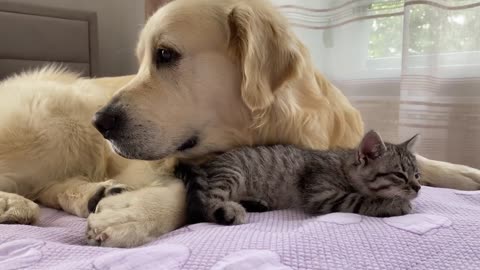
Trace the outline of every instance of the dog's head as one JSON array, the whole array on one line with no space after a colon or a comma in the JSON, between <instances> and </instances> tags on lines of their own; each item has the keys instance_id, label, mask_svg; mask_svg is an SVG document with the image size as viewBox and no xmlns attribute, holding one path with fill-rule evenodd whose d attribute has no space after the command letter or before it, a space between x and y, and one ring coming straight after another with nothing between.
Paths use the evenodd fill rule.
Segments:
<instances>
[{"instance_id":1,"label":"dog's head","mask_svg":"<svg viewBox=\"0 0 480 270\"><path fill-rule=\"evenodd\" d=\"M290 31L284 18L266 1L200 0L176 0L161 8L149 19L140 36L137 53L140 66L136 77L118 92L109 103L96 114L93 121L98 130L109 140L117 153L128 158L150 160L159 159L172 155L183 157L198 157L211 152L223 151L240 144L252 144L252 130L255 116L269 108L275 99L275 91L296 72L295 68L301 60L299 42Z\"/></svg>"}]
</instances>

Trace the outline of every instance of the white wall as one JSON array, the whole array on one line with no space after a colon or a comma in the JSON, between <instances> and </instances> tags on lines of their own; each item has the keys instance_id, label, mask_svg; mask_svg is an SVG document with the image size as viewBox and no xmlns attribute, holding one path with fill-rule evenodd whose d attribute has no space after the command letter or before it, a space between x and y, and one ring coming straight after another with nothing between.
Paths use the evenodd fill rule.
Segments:
<instances>
[{"instance_id":1,"label":"white wall","mask_svg":"<svg viewBox=\"0 0 480 270\"><path fill-rule=\"evenodd\" d=\"M5 2L27 3L31 4L80 10L97 11L99 39L99 66L100 76L111 76L131 74L136 73L137 63L134 54L139 31L141 30L145 20L145 8L144 1L138 0L1 0Z\"/></svg>"}]
</instances>

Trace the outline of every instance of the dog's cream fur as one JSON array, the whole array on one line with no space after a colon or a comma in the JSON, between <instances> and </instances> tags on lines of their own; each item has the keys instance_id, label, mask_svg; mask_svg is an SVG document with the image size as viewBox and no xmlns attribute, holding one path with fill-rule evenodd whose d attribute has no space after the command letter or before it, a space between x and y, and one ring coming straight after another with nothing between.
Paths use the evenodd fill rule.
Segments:
<instances>
[{"instance_id":1,"label":"dog's cream fur","mask_svg":"<svg viewBox=\"0 0 480 270\"><path fill-rule=\"evenodd\" d=\"M290 143L318 149L355 146L363 134L363 124L360 116L340 91L315 70L307 50L291 31L286 21L269 3L259 0L176 0L159 10L148 22L141 34L137 53L141 67L136 76L127 77L85 80L68 73L50 68L17 76L0 84L0 222L32 223L38 215L38 207L33 201L81 216L87 216L87 200L100 189L125 185L135 190L101 199L94 214L88 215L88 243L106 246L127 247L139 245L182 225L184 218L184 191L181 182L171 176L172 158L203 158L211 153L227 150L235 146L271 143ZM480 189L480 171L469 167L431 160L418 156L424 184L469 190ZM91 116L101 107L119 106L123 109L127 120L121 139L111 141L114 150L123 157L148 160L165 159L157 162L128 160L117 156L90 124ZM167 47L176 49L183 56L172 66L156 67L154 61L156 49ZM192 135L199 136L197 147L181 152L177 151L178 146Z\"/></svg>"},{"instance_id":2,"label":"dog's cream fur","mask_svg":"<svg viewBox=\"0 0 480 270\"><path fill-rule=\"evenodd\" d=\"M152 237L172 230L183 224L184 195L183 184L169 175L168 162L152 162L128 160L116 155L108 144L90 123L94 113L111 98L116 89L125 84L131 77L118 78L114 80L85 80L58 68L49 67L38 71L24 73L0 83L0 222L29 224L34 222L38 216L39 208L33 201L83 217L87 217L89 213L87 207L88 200L100 189L127 186L133 189L143 188L142 193L137 199L136 191L129 192L130 201L106 201L97 207L97 213L90 216L90 223L98 234L93 235L93 228L88 236L90 244L97 244L101 239L106 246L132 246L141 244ZM108 202L114 202L114 207L125 207L134 212L142 212L144 217L150 216L150 220L159 217L168 221L148 228L137 228L142 237L116 235L126 226L136 227L135 223L108 227L102 224L115 222L115 218L102 219L101 215L111 213L113 208L108 206ZM138 208L134 200L142 200L149 197L155 211L146 211ZM110 239L105 239L105 235L110 235L110 231L115 231ZM148 204L140 203L143 208ZM123 215L115 214L117 218ZM121 242L114 239L120 238ZM101 221L102 225L96 225Z\"/></svg>"}]
</instances>

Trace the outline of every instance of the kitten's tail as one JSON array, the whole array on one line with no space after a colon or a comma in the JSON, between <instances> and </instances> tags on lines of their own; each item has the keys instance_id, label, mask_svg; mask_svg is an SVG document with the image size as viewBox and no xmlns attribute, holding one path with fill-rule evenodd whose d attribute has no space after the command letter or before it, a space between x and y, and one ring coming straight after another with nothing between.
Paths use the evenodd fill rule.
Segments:
<instances>
[{"instance_id":1,"label":"kitten's tail","mask_svg":"<svg viewBox=\"0 0 480 270\"><path fill-rule=\"evenodd\" d=\"M207 209L205 203L207 199L204 194L206 193L208 188L207 183L206 174L204 170L197 166L184 163L179 161L176 167L174 173L176 177L183 180L187 192L186 196L187 210L187 223L190 224L198 223L207 221L206 216L207 215L206 210Z\"/></svg>"}]
</instances>

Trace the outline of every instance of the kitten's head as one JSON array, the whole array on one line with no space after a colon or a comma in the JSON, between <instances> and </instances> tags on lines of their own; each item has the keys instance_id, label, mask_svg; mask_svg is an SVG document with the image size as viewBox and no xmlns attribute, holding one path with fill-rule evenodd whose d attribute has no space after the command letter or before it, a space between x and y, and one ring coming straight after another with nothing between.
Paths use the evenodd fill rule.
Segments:
<instances>
[{"instance_id":1,"label":"kitten's head","mask_svg":"<svg viewBox=\"0 0 480 270\"><path fill-rule=\"evenodd\" d=\"M349 171L351 177L356 187L364 194L380 197L386 197L390 198L395 196L407 199L412 199L416 197L420 188L418 180L420 176L418 170L416 160L412 151L419 134L400 144L396 144L384 143L379 134L372 130L365 135L356 152L352 166Z\"/></svg>"}]
</instances>

